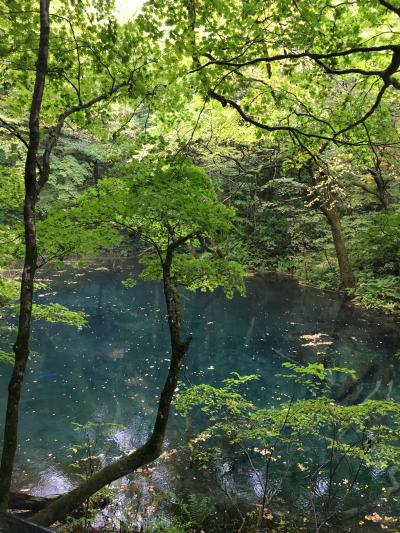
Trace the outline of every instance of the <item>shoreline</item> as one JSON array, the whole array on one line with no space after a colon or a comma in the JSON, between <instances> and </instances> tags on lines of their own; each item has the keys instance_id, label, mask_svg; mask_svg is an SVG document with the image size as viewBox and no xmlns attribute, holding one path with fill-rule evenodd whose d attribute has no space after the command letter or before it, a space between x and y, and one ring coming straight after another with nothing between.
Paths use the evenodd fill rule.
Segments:
<instances>
[{"instance_id":1,"label":"shoreline","mask_svg":"<svg viewBox=\"0 0 400 533\"><path fill-rule=\"evenodd\" d=\"M245 271L245 278L251 278L257 276L274 276L286 278L296 282L299 286L341 297L347 305L365 313L396 320L400 318L400 311L389 311L383 308L373 309L366 307L340 289L328 288L322 288L318 286L301 279L290 273L273 270L257 270L249 269ZM109 254L100 256L88 257L83 258L71 256L62 262L67 266L74 267L81 262L82 267L77 266L76 268L92 268L101 267L109 269L117 269L120 267L124 268L123 264L137 262L143 253L138 252L133 255L126 256ZM22 263L18 268L18 263L12 268L6 268L1 272L11 279L19 280L20 269L22 268ZM54 263L45 266L43 270L38 270L37 277L38 282L45 281L41 274L45 272L63 270L56 267Z\"/></svg>"}]
</instances>

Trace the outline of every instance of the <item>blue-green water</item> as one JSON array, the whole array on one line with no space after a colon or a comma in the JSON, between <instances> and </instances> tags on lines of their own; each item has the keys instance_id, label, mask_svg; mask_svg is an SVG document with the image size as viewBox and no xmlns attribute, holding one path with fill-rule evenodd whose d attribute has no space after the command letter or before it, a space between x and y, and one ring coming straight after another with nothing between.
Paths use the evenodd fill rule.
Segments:
<instances>
[{"instance_id":1,"label":"blue-green water","mask_svg":"<svg viewBox=\"0 0 400 533\"><path fill-rule=\"evenodd\" d=\"M57 493L72 486L63 466L73 458L71 448L78 439L72 422L113 422L126 426L113 432L107 445L101 442L95 450L113 456L118 448L131 449L143 442L151 429L158 395L166 373L169 357L169 342L161 284L139 282L134 289L125 288L120 282L136 269L125 266L121 268L91 268L50 273L50 286L38 292L37 302L57 302L88 314L88 325L80 330L70 326L35 322L33 334L33 350L37 353L29 364L21 406L20 441L17 463L16 485L30 488L41 494ZM249 386L249 396L260 405L291 397L295 389L294 383L276 377L287 358L299 362L314 360L317 352L326 352L335 366L348 366L357 370L358 383L349 389L338 384L334 393L342 402L353 403L368 398L399 398L399 363L395 356L400 346L400 331L395 322L381 316L366 314L344 303L339 296L300 286L294 280L273 276L258 276L247 279L247 296L227 300L222 292L186 294L184 298L185 329L194 335L182 381L217 384L233 370L243 375L254 373L261 375L260 381ZM173 413L166 445L172 447L185 439L184 421ZM0 409L3 414L9 370L3 366L0 370Z\"/></svg>"}]
</instances>

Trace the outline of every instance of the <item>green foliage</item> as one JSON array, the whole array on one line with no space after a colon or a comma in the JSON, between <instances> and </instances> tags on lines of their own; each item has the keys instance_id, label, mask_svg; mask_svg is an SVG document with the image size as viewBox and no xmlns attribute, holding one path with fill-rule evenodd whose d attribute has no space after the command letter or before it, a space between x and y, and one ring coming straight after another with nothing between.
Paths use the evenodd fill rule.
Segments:
<instances>
[{"instance_id":1,"label":"green foliage","mask_svg":"<svg viewBox=\"0 0 400 533\"><path fill-rule=\"evenodd\" d=\"M101 210L105 216L114 214L115 224L125 225L133 231L137 231L143 240L155 240L160 247L164 248L171 238L177 240L193 233L200 232L206 237L215 237L218 232L225 234L231 227L231 221L234 215L233 211L218 202L212 182L203 170L185 161L177 161L172 165L162 161L156 164L149 160L148 164L142 162L136 175L123 179L102 179L99 185L99 205L107 197L107 205Z\"/></svg>"},{"instance_id":2,"label":"green foliage","mask_svg":"<svg viewBox=\"0 0 400 533\"><path fill-rule=\"evenodd\" d=\"M196 494L189 494L189 495L186 501L180 501L178 507L178 512L182 515L182 519L185 529L200 529L203 525L209 515L213 513L215 508L215 504L210 496L204 496Z\"/></svg>"},{"instance_id":3,"label":"green foliage","mask_svg":"<svg viewBox=\"0 0 400 533\"><path fill-rule=\"evenodd\" d=\"M115 497L115 492L107 487L103 487L84 504L82 509L80 509L83 514L81 517L75 517L71 516L66 519L64 524L57 528L61 533L75 533L78 531L88 531L91 523L103 508L108 504L112 502Z\"/></svg>"},{"instance_id":4,"label":"green foliage","mask_svg":"<svg viewBox=\"0 0 400 533\"><path fill-rule=\"evenodd\" d=\"M244 288L243 281L244 271L239 263L232 261L228 261L221 259L216 259L207 254L197 257L186 254L177 254L174 259L172 268L173 278L177 285L181 285L192 291L200 290L203 291L213 291L218 287L222 287L227 297L232 298L235 292L244 295ZM145 267L139 276L146 281L156 280L162 278L162 270L157 257L151 256L145 256L140 261Z\"/></svg>"},{"instance_id":5,"label":"green foliage","mask_svg":"<svg viewBox=\"0 0 400 533\"><path fill-rule=\"evenodd\" d=\"M354 232L350 239L353 261L357 271L357 285L350 293L361 305L369 309L382 310L389 312L400 312L400 286L399 282L400 266L400 211L398 208L393 211L381 213L368 213L361 217L350 220Z\"/></svg>"},{"instance_id":6,"label":"green foliage","mask_svg":"<svg viewBox=\"0 0 400 533\"><path fill-rule=\"evenodd\" d=\"M228 248L231 256L249 268L260 270L272 269L293 274L301 280L321 287L338 289L341 283L335 250L329 225L321 207L336 208L346 227L345 242L357 275L371 264L370 252L375 249L380 269L373 269L375 279L398 274L397 246L391 246L392 236L382 237L389 247L392 258L386 261L385 245L378 248L371 242L363 252L358 228L367 211L395 207L399 201L398 159L396 122L393 118L394 99L388 90L381 100L377 90L383 81L371 73L377 68L386 69L391 61L392 51L350 53L359 46L385 46L393 39L397 18L395 11L380 3L373 7L367 2L357 2L357 6L308 1L292 9L283 2L239 2L200 0L193 9L183 1L145 4L143 13L144 27L156 39L163 33L165 48L162 57L169 82L158 117L168 142L180 148L188 143L202 165L221 187L224 200L238 209L241 232L230 236ZM354 295L359 303L385 310L396 309L390 294L386 300L377 286L362 284ZM310 161L314 161L323 172L309 173ZM321 62L314 57L314 53L329 54ZM377 226L373 223L369 227L372 241ZM311 57L288 57L292 53L307 55ZM338 51L348 49L348 53L332 56ZM337 143L338 135L346 144ZM393 28L387 32L385 24Z\"/></svg>"},{"instance_id":7,"label":"green foliage","mask_svg":"<svg viewBox=\"0 0 400 533\"><path fill-rule=\"evenodd\" d=\"M19 286L18 282L14 279L3 276L0 275L0 305L4 307L7 303L14 302L18 299L19 293Z\"/></svg>"},{"instance_id":8,"label":"green foliage","mask_svg":"<svg viewBox=\"0 0 400 533\"><path fill-rule=\"evenodd\" d=\"M56 207L49 212L47 218L38 225L39 242L48 257L60 257L72 253L85 255L114 247L124 239L136 238L151 245L154 251L140 259L144 267L140 277L145 280L162 279L162 264L171 245L175 251L171 271L174 284L184 286L190 290L214 290L221 285L229 298L237 291L243 295L243 269L238 263L215 257L216 253L202 251L203 246L218 246L234 228L234 210L219 202L212 181L203 170L185 160L177 160L172 164L165 161L154 161L150 157L137 167L125 169L131 173L122 178L103 178L96 189L89 189L69 208ZM130 278L123 283L130 288L134 282Z\"/></svg>"},{"instance_id":9,"label":"green foliage","mask_svg":"<svg viewBox=\"0 0 400 533\"><path fill-rule=\"evenodd\" d=\"M156 520L143 530L147 533L187 533L187 529L182 525L171 524L169 520L161 518Z\"/></svg>"},{"instance_id":10,"label":"green foliage","mask_svg":"<svg viewBox=\"0 0 400 533\"><path fill-rule=\"evenodd\" d=\"M133 278L128 278L122 281L122 285L127 288L134 288L136 285L136 280Z\"/></svg>"},{"instance_id":11,"label":"green foliage","mask_svg":"<svg viewBox=\"0 0 400 533\"><path fill-rule=\"evenodd\" d=\"M172 521L160 518L153 521L143 530L149 533L188 533L194 531L199 531L203 529L207 520L215 511L215 504L212 497L207 495L191 493L183 498L178 498L174 495L174 500L176 500L175 509Z\"/></svg>"},{"instance_id":12,"label":"green foliage","mask_svg":"<svg viewBox=\"0 0 400 533\"><path fill-rule=\"evenodd\" d=\"M8 215L11 211L15 217L16 211L20 211L23 201L24 193L22 175L21 169L14 166L0 166L0 204L8 211ZM6 216L6 212L2 212L2 217Z\"/></svg>"},{"instance_id":13,"label":"green foliage","mask_svg":"<svg viewBox=\"0 0 400 533\"><path fill-rule=\"evenodd\" d=\"M99 449L104 450L109 442L111 437L115 432L124 428L124 426L116 423L98 422L90 421L84 424L73 421L72 425L74 430L77 434L77 438L76 442L71 443L70 451L75 460L69 466L75 477L82 479L86 479L101 468L103 455L97 455Z\"/></svg>"},{"instance_id":14,"label":"green foliage","mask_svg":"<svg viewBox=\"0 0 400 533\"><path fill-rule=\"evenodd\" d=\"M289 158L281 165L282 178L272 180L259 177L257 184L248 189L242 187L232 200L238 209L243 231L230 237L230 253L249 268L260 270L272 270L293 275L300 280L324 289L338 289L340 281L338 265L330 229L322 214L305 205L305 196L299 199L298 192L302 190L302 181L293 179L293 167ZM357 280L356 288L349 292L356 302L366 308L390 312L398 312L400 296L398 278L399 272L399 208L386 212L371 212L369 208L348 214L348 203L367 202L368 198L359 198L358 190L349 189L351 183L345 184L341 181L341 187L337 191L336 205L341 214L345 240ZM392 201L396 206L400 200L399 192L393 187ZM277 182L281 183L277 189L273 185ZM339 164L338 173L344 171Z\"/></svg>"},{"instance_id":15,"label":"green foliage","mask_svg":"<svg viewBox=\"0 0 400 533\"><path fill-rule=\"evenodd\" d=\"M86 316L83 312L73 311L70 310L64 306L56 303L46 305L36 304L33 305L32 310L33 315L36 320L44 320L50 322L64 323L70 325L72 325L80 328L86 325Z\"/></svg>"},{"instance_id":16,"label":"green foliage","mask_svg":"<svg viewBox=\"0 0 400 533\"><path fill-rule=\"evenodd\" d=\"M135 60L132 56L132 49L136 54L136 60L144 53L148 53L148 59L153 58L153 52L144 40L139 38L137 25L127 24L123 26L118 24L113 14L114 2L110 0L83 0L77 3L73 0L55 3L52 7L49 65L42 109L42 122L47 125L53 125L61 113L80 102L86 102L106 91L123 80L127 80L134 67ZM11 10L8 2L1 2L2 46L0 52L0 60L3 76L3 97L2 114L6 113L9 120L19 123L22 117L28 117L35 72L36 48L31 44L37 41L38 13L33 11L30 0L19 0L14 2L15 8ZM89 126L95 130L98 123L102 122L108 114L108 109L97 105L97 116L90 110L86 110L69 117L69 121L80 126ZM135 93L139 97L143 84L143 76L138 72L135 81ZM9 64L14 66L11 70Z\"/></svg>"},{"instance_id":17,"label":"green foliage","mask_svg":"<svg viewBox=\"0 0 400 533\"><path fill-rule=\"evenodd\" d=\"M332 375L334 373L348 374L354 377L356 372L351 369L336 367L332 367L326 368L323 363L319 362L313 363L309 363L305 366L290 362L286 362L282 364L282 366L294 372L294 374L286 374L284 377L292 379L297 383L315 392L323 393L323 389L326 382Z\"/></svg>"},{"instance_id":18,"label":"green foliage","mask_svg":"<svg viewBox=\"0 0 400 533\"><path fill-rule=\"evenodd\" d=\"M14 358L13 354L3 351L5 350L0 350L0 362L5 363L10 365L14 365Z\"/></svg>"},{"instance_id":19,"label":"green foliage","mask_svg":"<svg viewBox=\"0 0 400 533\"><path fill-rule=\"evenodd\" d=\"M0 267L6 267L13 263L16 259L20 258L22 250L21 244L23 231L21 222L22 216L22 208L24 193L22 164L20 151L16 145L3 135L1 135L2 147L2 153L0 159L0 204L1 208L0 217ZM2 289L0 285L0 302Z\"/></svg>"},{"instance_id":20,"label":"green foliage","mask_svg":"<svg viewBox=\"0 0 400 533\"><path fill-rule=\"evenodd\" d=\"M229 417L230 414L237 415L252 409L253 407L251 403L246 401L238 391L239 387L247 382L259 379L258 375L241 376L234 372L231 378L226 378L223 382L225 386L217 388L207 384L202 384L189 388L185 388L184 393L178 394L175 399L174 404L179 413L185 416L196 406L202 405L202 409L212 419L216 419L225 412L225 416Z\"/></svg>"},{"instance_id":21,"label":"green foliage","mask_svg":"<svg viewBox=\"0 0 400 533\"><path fill-rule=\"evenodd\" d=\"M373 213L367 217L363 225L359 228L353 244L355 265L361 270L368 270L379 275L400 275L400 208L394 211L385 213Z\"/></svg>"},{"instance_id":22,"label":"green foliage","mask_svg":"<svg viewBox=\"0 0 400 533\"><path fill-rule=\"evenodd\" d=\"M400 310L400 227L396 101L390 89L380 101L379 87L397 86L396 72L381 74L394 60L394 48L381 49L395 38L398 24L395 12L382 3L305 0L301 3L225 0L147 2L135 21L117 24L112 0L69 0L52 4L51 51L41 118L43 144L64 111L112 90L121 80L128 81L112 105L97 105L68 116L68 136L61 137L53 156L50 178L39 199L38 225L39 267L75 254L84 258L120 247L135 251L138 242L153 249L141 259L143 280L160 280L169 251L174 251L171 269L173 284L191 290L212 291L221 286L228 297L244 293L242 264L256 270L274 269L323 288L339 288L340 278L331 231L323 212L337 210L358 283L349 293L364 307L395 312ZM258 376L228 377L219 388L203 384L187 390L176 399L176 406L185 415L198 406L208 415L211 435L251 447L272 458L272 447L294 446L306 473L326 463L310 457L314 444L323 441L327 450L382 467L399 463L396 436L399 426L399 413L395 403L367 401L355 406L343 406L329 400L329 381L334 373L354 374L352 370L315 363L302 366L286 362L287 377L321 398L303 399L272 407L257 407L240 392L240 387ZM24 135L35 71L38 15L28 0L0 1L1 128L6 132L0 152L0 268L5 268L22 258L23 151L15 147L15 127ZM1 334L8 333L17 310L18 285L0 273ZM33 305L34 318L84 327L85 316L57 304ZM180 505L185 522L181 529L201 528L212 506L207 496L202 501L191 497ZM356 48L362 43L380 47L379 52L334 55L336 51ZM204 464L217 448L209 446L210 453L195 451ZM1 348L0 361L11 364L13 356ZM97 431L95 423L83 428L88 436ZM307 168L317 159L321 167L313 173ZM132 289L136 281L128 277L122 285ZM316 61L314 53L325 53L324 62ZM375 102L379 112L365 114ZM72 449L75 454L85 449L86 443ZM102 176L96 175L97 164L102 165ZM247 127L249 117L259 127ZM382 189L372 171L378 171ZM220 96L210 104L214 91ZM358 444L350 444L350 434Z\"/></svg>"},{"instance_id":23,"label":"green foliage","mask_svg":"<svg viewBox=\"0 0 400 533\"><path fill-rule=\"evenodd\" d=\"M45 219L37 223L38 241L44 263L57 260L61 260L70 255L74 254L78 254L85 257L98 254L102 251L110 249L120 243L121 239L120 235L116 229L106 224L98 224L96 220L90 221L86 213L79 203L67 209L59 205L53 206Z\"/></svg>"},{"instance_id":24,"label":"green foliage","mask_svg":"<svg viewBox=\"0 0 400 533\"><path fill-rule=\"evenodd\" d=\"M357 285L355 289L350 291L350 294L355 297L356 301L366 308L376 310L383 310L389 312L400 312L400 297L399 276L391 275L386 275L382 277L377 277L371 272L363 271L358 274L357 281Z\"/></svg>"},{"instance_id":25,"label":"green foliage","mask_svg":"<svg viewBox=\"0 0 400 533\"><path fill-rule=\"evenodd\" d=\"M398 439L398 432L400 428L400 407L396 402L387 400L367 400L356 405L342 405L335 402L327 395L309 399L305 398L286 400L275 406L257 406L239 391L239 387L248 380L254 380L256 376L240 377L226 379L220 387L202 384L184 388L174 403L179 413L186 417L193 409L199 409L206 414L199 435L190 441L196 443L196 447L213 450L217 447L222 454L227 441L248 459L252 468L262 468L260 461L268 462L269 483L283 491L288 476L295 478L302 500L324 497L319 493L318 479L329 479L335 489L333 501L320 502L316 512L323 512L324 506L332 505L336 509L344 510L349 494L357 483L360 472L366 469L398 467L400 463L400 449ZM288 368L303 377L301 385L311 385L310 390L315 391L314 383L309 381L309 375L324 381L330 373L320 365L297 366L284 364ZM364 487L365 504L375 496ZM331 369L340 372L350 373L349 369ZM297 490L291 481L289 491ZM315 476L317 470L320 476Z\"/></svg>"}]
</instances>

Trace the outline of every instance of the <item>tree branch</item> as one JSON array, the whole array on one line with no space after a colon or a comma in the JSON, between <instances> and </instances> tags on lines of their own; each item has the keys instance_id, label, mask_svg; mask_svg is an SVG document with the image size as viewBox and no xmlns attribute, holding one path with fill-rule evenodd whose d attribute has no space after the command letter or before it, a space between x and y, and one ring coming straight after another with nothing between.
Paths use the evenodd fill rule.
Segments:
<instances>
[{"instance_id":1,"label":"tree branch","mask_svg":"<svg viewBox=\"0 0 400 533\"><path fill-rule=\"evenodd\" d=\"M50 129L45 149L42 156L42 172L38 184L39 192L48 179L50 171L50 158L52 151L58 140L66 119L73 114L89 108L100 102L109 98L121 89L125 87L130 87L133 71L129 79L117 84L113 84L109 90L87 101L72 106L59 115L56 125Z\"/></svg>"},{"instance_id":2,"label":"tree branch","mask_svg":"<svg viewBox=\"0 0 400 533\"><path fill-rule=\"evenodd\" d=\"M281 61L301 59L302 58L308 58L316 61L326 59L348 56L354 54L388 51L392 51L393 52L400 47L400 45L384 45L365 47L354 47L350 49L335 52L315 53L308 51L293 53L287 53L270 56L258 57L241 63L230 60L219 60L213 59L191 70L189 73L193 73L201 70L211 65L215 65L242 68L243 67L255 65L259 63L269 63ZM366 74L375 76L378 71L365 71Z\"/></svg>"},{"instance_id":3,"label":"tree branch","mask_svg":"<svg viewBox=\"0 0 400 533\"><path fill-rule=\"evenodd\" d=\"M302 131L296 127L288 126L272 126L262 123L248 115L239 104L235 101L231 99L227 98L211 89L210 89L208 93L210 97L211 97L220 102L224 107L228 105L235 109L244 120L249 123L259 128L270 132L277 131L283 131L290 132L307 137L330 141L334 140L333 138L328 136L322 135L315 133L310 133Z\"/></svg>"},{"instance_id":4,"label":"tree branch","mask_svg":"<svg viewBox=\"0 0 400 533\"><path fill-rule=\"evenodd\" d=\"M396 14L400 17L400 8L397 7L392 4L386 0L379 0L379 2L380 4Z\"/></svg>"},{"instance_id":5,"label":"tree branch","mask_svg":"<svg viewBox=\"0 0 400 533\"><path fill-rule=\"evenodd\" d=\"M10 134L17 138L20 142L22 142L27 149L28 149L28 142L24 137L17 127L9 122L1 118L0 119L0 127L2 127L7 130Z\"/></svg>"}]
</instances>

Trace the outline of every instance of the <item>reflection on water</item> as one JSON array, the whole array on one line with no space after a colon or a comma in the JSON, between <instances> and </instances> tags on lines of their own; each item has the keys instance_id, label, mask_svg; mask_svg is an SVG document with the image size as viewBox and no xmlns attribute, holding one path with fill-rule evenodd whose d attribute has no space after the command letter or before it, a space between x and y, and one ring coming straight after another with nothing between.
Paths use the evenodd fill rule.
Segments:
<instances>
[{"instance_id":1,"label":"reflection on water","mask_svg":"<svg viewBox=\"0 0 400 533\"><path fill-rule=\"evenodd\" d=\"M57 324L34 323L33 350L38 353L30 361L21 405L20 444L16 482L19 486L33 483L37 494L47 495L67 490L71 484L63 466L74 459L71 448L78 438L72 422L112 422L126 427L114 431L96 451L110 456L138 447L145 439L151 429L156 403L169 362L169 348L162 289L159 284L139 282L132 290L120 284L135 268L123 270L88 269L83 272L70 271L52 274L51 287L38 294L39 303L57 302L76 310L83 310L88 316L88 325L80 330ZM260 405L271 404L292 396L296 385L275 377L285 360L303 363L319 357L328 365L353 367L357 373L358 381L346 375L332 385L336 399L350 404L370 398L399 398L398 378L399 366L394 354L399 348L400 333L394 323L384 317L370 316L346 305L338 296L299 286L292 279L258 276L247 280L247 296L226 300L221 291L211 294L186 294L184 300L185 328L194 335L182 380L217 384L231 372L261 374L260 382L248 384L248 395ZM172 447L185 440L185 421L173 414L168 434L168 445ZM0 408L3 413L9 368L0 367ZM255 474L247 472L247 482L257 494L261 488ZM222 475L227 483L233 485L237 477L227 469ZM158 476L171 483L164 468ZM321 479L320 490L325 491L325 480Z\"/></svg>"},{"instance_id":2,"label":"reflection on water","mask_svg":"<svg viewBox=\"0 0 400 533\"><path fill-rule=\"evenodd\" d=\"M55 467L49 467L44 470L40 472L38 480L33 488L31 492L32 494L45 497L52 496L65 492L73 488L71 481L66 475Z\"/></svg>"}]
</instances>

